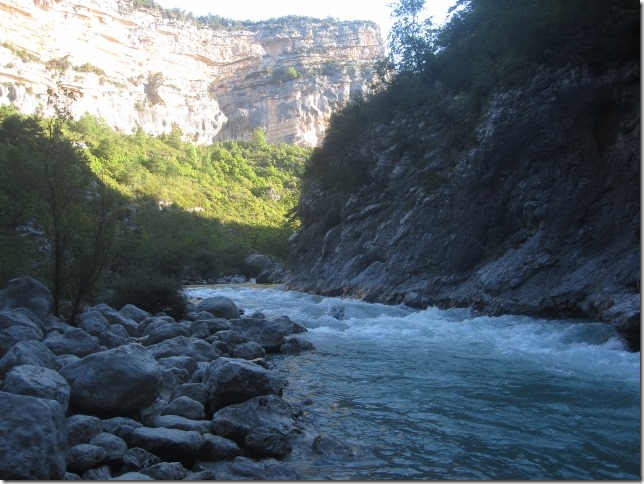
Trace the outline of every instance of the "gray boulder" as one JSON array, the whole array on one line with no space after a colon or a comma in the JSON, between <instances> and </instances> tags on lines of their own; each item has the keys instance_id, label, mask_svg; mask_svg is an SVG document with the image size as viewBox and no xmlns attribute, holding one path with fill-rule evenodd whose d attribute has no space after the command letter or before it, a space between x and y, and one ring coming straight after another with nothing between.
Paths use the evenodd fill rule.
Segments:
<instances>
[{"instance_id":1,"label":"gray boulder","mask_svg":"<svg viewBox=\"0 0 644 484\"><path fill-rule=\"evenodd\" d=\"M244 343L233 345L230 351L230 355L234 358L239 358L247 360L254 360L258 358L265 358L265 350L260 344L253 341L249 341Z\"/></svg>"},{"instance_id":2,"label":"gray boulder","mask_svg":"<svg viewBox=\"0 0 644 484\"><path fill-rule=\"evenodd\" d=\"M209 343L203 340L196 338L192 338L184 336L178 336L178 337L163 341L159 343L147 347L149 353L156 359L179 356L189 355L197 361L209 362L217 358L221 353Z\"/></svg>"},{"instance_id":3,"label":"gray boulder","mask_svg":"<svg viewBox=\"0 0 644 484\"><path fill-rule=\"evenodd\" d=\"M166 323L161 326L155 326L149 333L146 329L147 337L145 344L147 345L151 345L180 336L189 336L189 331L185 328L175 323Z\"/></svg>"},{"instance_id":4,"label":"gray boulder","mask_svg":"<svg viewBox=\"0 0 644 484\"><path fill-rule=\"evenodd\" d=\"M29 365L22 365L15 367L6 374L2 387L3 391L16 394L33 396L40 398L46 398L54 400L61 404L65 412L67 411L70 398L70 387L65 379L52 369Z\"/></svg>"},{"instance_id":5,"label":"gray boulder","mask_svg":"<svg viewBox=\"0 0 644 484\"><path fill-rule=\"evenodd\" d=\"M208 433L203 435L203 442L199 451L199 458L203 460L210 461L232 459L239 455L243 455L244 451L239 446L236 442L226 438Z\"/></svg>"},{"instance_id":6,"label":"gray boulder","mask_svg":"<svg viewBox=\"0 0 644 484\"><path fill-rule=\"evenodd\" d=\"M266 271L270 271L274 270L276 266L274 262L267 256L260 254L252 254L246 258L245 262L247 269L248 274L252 277L255 277Z\"/></svg>"},{"instance_id":7,"label":"gray boulder","mask_svg":"<svg viewBox=\"0 0 644 484\"><path fill-rule=\"evenodd\" d=\"M197 361L194 357L183 355L185 356L175 356L163 358L160 358L157 360L160 366L164 368L176 368L183 369L187 371L190 376L196 371L198 367Z\"/></svg>"},{"instance_id":8,"label":"gray boulder","mask_svg":"<svg viewBox=\"0 0 644 484\"><path fill-rule=\"evenodd\" d=\"M106 432L102 432L92 437L89 443L93 445L101 448L106 452L105 461L108 464L117 464L121 462L124 455L127 450L127 444L124 439L121 438L116 435Z\"/></svg>"},{"instance_id":9,"label":"gray boulder","mask_svg":"<svg viewBox=\"0 0 644 484\"><path fill-rule=\"evenodd\" d=\"M155 480L154 478L148 475L144 474L140 472L129 472L113 478L111 480L137 481L144 480Z\"/></svg>"},{"instance_id":10,"label":"gray boulder","mask_svg":"<svg viewBox=\"0 0 644 484\"><path fill-rule=\"evenodd\" d=\"M47 330L45 324L34 315L34 313L24 308L5 308L0 310L0 329L4 330L16 326L26 327L34 329L39 336L38 340L43 338Z\"/></svg>"},{"instance_id":11,"label":"gray boulder","mask_svg":"<svg viewBox=\"0 0 644 484\"><path fill-rule=\"evenodd\" d=\"M6 373L14 367L22 365L30 365L57 370L60 368L60 364L53 353L40 341L22 341L13 345L4 355L0 360L0 378L3 378Z\"/></svg>"},{"instance_id":12,"label":"gray boulder","mask_svg":"<svg viewBox=\"0 0 644 484\"><path fill-rule=\"evenodd\" d=\"M86 444L90 442L92 438L101 433L103 430L102 422L98 417L80 414L76 414L67 418L65 423L67 431L69 445L74 446L80 444Z\"/></svg>"},{"instance_id":13,"label":"gray boulder","mask_svg":"<svg viewBox=\"0 0 644 484\"><path fill-rule=\"evenodd\" d=\"M79 327L92 336L99 336L102 332L110 330L110 325L108 321L100 311L89 311L87 312L81 313L76 316L76 322Z\"/></svg>"},{"instance_id":14,"label":"gray boulder","mask_svg":"<svg viewBox=\"0 0 644 484\"><path fill-rule=\"evenodd\" d=\"M242 336L254 341L262 346L266 352L274 353L279 352L282 345L286 342L285 337L291 334L305 332L306 328L291 321L287 316L283 316L273 320L254 318L244 318L231 320L231 326L233 330L238 332Z\"/></svg>"},{"instance_id":15,"label":"gray boulder","mask_svg":"<svg viewBox=\"0 0 644 484\"><path fill-rule=\"evenodd\" d=\"M187 431L192 431L204 434L209 432L211 427L211 422L208 420L202 420L192 419L176 415L162 415L151 418L148 422L150 427L182 430Z\"/></svg>"},{"instance_id":16,"label":"gray boulder","mask_svg":"<svg viewBox=\"0 0 644 484\"><path fill-rule=\"evenodd\" d=\"M75 355L81 358L97 352L101 349L98 338L90 335L80 328L72 328L63 334L55 334L47 337L43 342L52 353L56 355L63 355L68 354Z\"/></svg>"},{"instance_id":17,"label":"gray boulder","mask_svg":"<svg viewBox=\"0 0 644 484\"><path fill-rule=\"evenodd\" d=\"M175 399L174 399L165 407L161 413L161 415L176 415L197 420L205 418L204 405L201 403L186 396L181 396Z\"/></svg>"},{"instance_id":18,"label":"gray boulder","mask_svg":"<svg viewBox=\"0 0 644 484\"><path fill-rule=\"evenodd\" d=\"M114 415L126 415L136 410L142 409L154 402L161 390L161 372L158 363L141 345L133 344L94 354L61 368L60 373L71 385L71 401L74 406L90 413Z\"/></svg>"},{"instance_id":19,"label":"gray boulder","mask_svg":"<svg viewBox=\"0 0 644 484\"><path fill-rule=\"evenodd\" d=\"M18 326L13 326L0 331L0 356L4 356L9 349L17 343L24 341L37 341L43 338L40 333L34 328L16 325Z\"/></svg>"},{"instance_id":20,"label":"gray boulder","mask_svg":"<svg viewBox=\"0 0 644 484\"><path fill-rule=\"evenodd\" d=\"M215 296L202 300L197 306L197 311L205 311L212 314L215 318L233 319L239 317L241 313L239 309L231 299L223 296Z\"/></svg>"},{"instance_id":21,"label":"gray boulder","mask_svg":"<svg viewBox=\"0 0 644 484\"><path fill-rule=\"evenodd\" d=\"M109 465L102 465L95 468L87 469L82 475L82 480L87 481L87 480L102 481L109 480L113 478L111 469Z\"/></svg>"},{"instance_id":22,"label":"gray boulder","mask_svg":"<svg viewBox=\"0 0 644 484\"><path fill-rule=\"evenodd\" d=\"M185 466L190 467L195 463L203 438L199 432L164 428L158 428L142 427L134 430L132 437L132 442L134 446L143 448L156 455L163 460L172 462L177 461L181 463Z\"/></svg>"},{"instance_id":23,"label":"gray boulder","mask_svg":"<svg viewBox=\"0 0 644 484\"><path fill-rule=\"evenodd\" d=\"M44 322L52 311L53 305L53 298L48 288L38 281L28 276L13 279L8 282L6 288L0 292L0 308L26 308L33 312L40 320Z\"/></svg>"},{"instance_id":24,"label":"gray boulder","mask_svg":"<svg viewBox=\"0 0 644 484\"><path fill-rule=\"evenodd\" d=\"M207 394L206 401L206 408L210 415L225 406L244 402L254 397L265 395L282 395L284 384L277 374L263 368L248 361L222 357L210 363L205 372L203 379Z\"/></svg>"},{"instance_id":25,"label":"gray boulder","mask_svg":"<svg viewBox=\"0 0 644 484\"><path fill-rule=\"evenodd\" d=\"M146 311L139 308L131 304L127 304L118 311L121 315L138 323L142 322L146 318L152 315Z\"/></svg>"},{"instance_id":26,"label":"gray boulder","mask_svg":"<svg viewBox=\"0 0 644 484\"><path fill-rule=\"evenodd\" d=\"M308 341L303 340L299 338L292 337L285 340L285 342L280 348L280 353L287 354L298 354L303 351L306 351L315 349L314 345Z\"/></svg>"},{"instance_id":27,"label":"gray boulder","mask_svg":"<svg viewBox=\"0 0 644 484\"><path fill-rule=\"evenodd\" d=\"M205 324L208 328L211 335L224 330L230 330L231 326L228 320L221 318L215 318L209 313L206 314L210 315L206 318L202 319L201 318L194 321L193 325L200 325Z\"/></svg>"},{"instance_id":28,"label":"gray boulder","mask_svg":"<svg viewBox=\"0 0 644 484\"><path fill-rule=\"evenodd\" d=\"M140 447L132 447L126 451L123 457L124 464L128 470L135 471L161 462L160 458L154 454Z\"/></svg>"},{"instance_id":29,"label":"gray boulder","mask_svg":"<svg viewBox=\"0 0 644 484\"><path fill-rule=\"evenodd\" d=\"M298 411L294 410L288 402L274 395L268 395L251 399L241 404L231 405L221 409L214 414L212 420L212 429L213 433L232 440L244 446L246 437L257 428L263 428L262 433L285 436L290 438L301 432L302 428L298 421L299 415ZM254 441L260 441L259 434Z\"/></svg>"},{"instance_id":30,"label":"gray boulder","mask_svg":"<svg viewBox=\"0 0 644 484\"><path fill-rule=\"evenodd\" d=\"M178 387L172 392L171 396L172 400L182 396L188 397L202 404L205 404L206 396L206 388L203 383L195 382L182 384Z\"/></svg>"},{"instance_id":31,"label":"gray boulder","mask_svg":"<svg viewBox=\"0 0 644 484\"><path fill-rule=\"evenodd\" d=\"M141 468L140 473L150 476L155 480L168 480L177 481L182 480L187 476L188 472L179 462L162 462L142 469Z\"/></svg>"},{"instance_id":32,"label":"gray boulder","mask_svg":"<svg viewBox=\"0 0 644 484\"><path fill-rule=\"evenodd\" d=\"M126 443L130 441L131 434L135 428L141 427L144 425L137 421L127 417L118 416L102 420L102 427L103 431L119 437L125 441Z\"/></svg>"},{"instance_id":33,"label":"gray boulder","mask_svg":"<svg viewBox=\"0 0 644 484\"><path fill-rule=\"evenodd\" d=\"M70 471L77 472L82 472L88 469L98 466L103 463L106 457L106 452L103 448L89 444L78 444L70 448L67 457L67 467Z\"/></svg>"},{"instance_id":34,"label":"gray boulder","mask_svg":"<svg viewBox=\"0 0 644 484\"><path fill-rule=\"evenodd\" d=\"M292 450L292 446L289 440L288 436L275 429L264 427L257 427L252 429L244 438L244 447L254 455L260 457L286 457Z\"/></svg>"},{"instance_id":35,"label":"gray boulder","mask_svg":"<svg viewBox=\"0 0 644 484\"><path fill-rule=\"evenodd\" d=\"M126 331L129 336L136 336L137 329L139 323L132 319L125 316L119 312L112 310L100 311L111 326L117 326L121 327Z\"/></svg>"},{"instance_id":36,"label":"gray boulder","mask_svg":"<svg viewBox=\"0 0 644 484\"><path fill-rule=\"evenodd\" d=\"M64 478L66 468L67 438L64 411L61 405L53 400L0 392L0 460L0 476L6 480L60 480Z\"/></svg>"},{"instance_id":37,"label":"gray boulder","mask_svg":"<svg viewBox=\"0 0 644 484\"><path fill-rule=\"evenodd\" d=\"M98 337L99 343L109 349L111 349L127 344L127 337L123 337L122 335L115 334L110 327L110 331L105 331L99 334Z\"/></svg>"}]
</instances>

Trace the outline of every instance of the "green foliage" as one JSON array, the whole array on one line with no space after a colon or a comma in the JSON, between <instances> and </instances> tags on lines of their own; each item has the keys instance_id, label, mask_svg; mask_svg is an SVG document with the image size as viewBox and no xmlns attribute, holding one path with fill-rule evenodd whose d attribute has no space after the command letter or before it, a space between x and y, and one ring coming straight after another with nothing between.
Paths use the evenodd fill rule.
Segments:
<instances>
[{"instance_id":1,"label":"green foliage","mask_svg":"<svg viewBox=\"0 0 644 484\"><path fill-rule=\"evenodd\" d=\"M186 313L187 302L181 291L181 283L179 279L167 276L150 270L142 269L137 267L126 274L113 276L110 292L104 302L116 308L120 308L127 304L132 304L153 314L163 312L176 319L182 318Z\"/></svg>"},{"instance_id":2,"label":"green foliage","mask_svg":"<svg viewBox=\"0 0 644 484\"><path fill-rule=\"evenodd\" d=\"M399 0L393 7L394 24L390 38L390 58L376 64L376 73L387 88L375 91L367 100L355 100L333 116L322 146L315 151L304 173L303 185L306 190L315 181L327 187L352 192L359 190L369 179L364 165L369 157L351 155L351 147L373 127L407 117L409 113L425 111L428 123L445 128L446 134L438 143L448 159L474 142L483 107L492 93L516 87L530 80L541 66L553 68L584 65L592 69L606 69L628 62L640 62L640 6L632 0L605 1L601 0L459 0L448 23L437 29L423 19L424 0ZM430 148L416 143L411 148L405 146L409 133L402 128L398 149L415 156ZM427 189L437 186L437 180L430 176L426 181Z\"/></svg>"},{"instance_id":3,"label":"green foliage","mask_svg":"<svg viewBox=\"0 0 644 484\"><path fill-rule=\"evenodd\" d=\"M29 52L23 49L18 48L8 42L4 41L0 42L0 46L4 47L10 51L24 62L40 62L40 58L36 55Z\"/></svg>"},{"instance_id":4,"label":"green foliage","mask_svg":"<svg viewBox=\"0 0 644 484\"><path fill-rule=\"evenodd\" d=\"M128 292L150 310L179 311L181 300L167 291L186 278L211 279L223 274L244 273L244 259L254 251L281 258L287 255L289 237L295 228L286 216L293 211L299 195L299 179L311 150L288 145L267 143L264 130L257 130L251 142L228 141L207 146L197 146L182 140L184 134L176 126L167 135L152 137L140 130L132 135L120 134L89 114L77 120L51 120L18 114L13 106L1 106L0 111L0 284L20 275L29 274L53 287L59 280L60 313L71 314L76 304L85 301L98 301L101 294L124 302ZM53 270L55 260L61 270L56 276Z\"/></svg>"},{"instance_id":5,"label":"green foliage","mask_svg":"<svg viewBox=\"0 0 644 484\"><path fill-rule=\"evenodd\" d=\"M89 63L85 63L80 66L76 67L74 67L74 70L76 70L80 72L85 72L92 73L96 74L100 76L105 76L106 74L104 70L100 68Z\"/></svg>"},{"instance_id":6,"label":"green foliage","mask_svg":"<svg viewBox=\"0 0 644 484\"><path fill-rule=\"evenodd\" d=\"M297 79L299 75L298 71L294 67L290 66L289 67L278 69L272 71L272 77L271 81L274 83L279 84Z\"/></svg>"},{"instance_id":7,"label":"green foliage","mask_svg":"<svg viewBox=\"0 0 644 484\"><path fill-rule=\"evenodd\" d=\"M399 71L420 72L424 69L428 58L432 54L433 42L432 37L433 33L431 19L422 17L425 4L425 0L399 0L393 5L392 17L394 21L388 36L391 58Z\"/></svg>"}]
</instances>

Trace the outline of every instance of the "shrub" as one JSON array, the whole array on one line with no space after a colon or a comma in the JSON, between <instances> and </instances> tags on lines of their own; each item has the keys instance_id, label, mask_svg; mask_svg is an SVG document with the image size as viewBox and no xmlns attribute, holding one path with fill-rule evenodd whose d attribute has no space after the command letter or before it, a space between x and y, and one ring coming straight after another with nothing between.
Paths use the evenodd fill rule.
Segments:
<instances>
[{"instance_id":1,"label":"shrub","mask_svg":"<svg viewBox=\"0 0 644 484\"><path fill-rule=\"evenodd\" d=\"M186 311L187 303L185 297L181 292L181 284L178 279L156 273L146 268L133 270L125 274L119 274L112 278L108 290L109 294L106 298L106 302L113 307L119 308L129 303L154 314L162 311L176 319L183 317Z\"/></svg>"}]
</instances>

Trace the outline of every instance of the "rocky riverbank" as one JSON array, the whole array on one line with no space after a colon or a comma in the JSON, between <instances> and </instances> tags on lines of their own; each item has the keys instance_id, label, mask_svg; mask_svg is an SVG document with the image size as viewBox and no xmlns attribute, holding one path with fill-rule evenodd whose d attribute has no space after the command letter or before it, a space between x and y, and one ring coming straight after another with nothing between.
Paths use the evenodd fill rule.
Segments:
<instances>
[{"instance_id":1,"label":"rocky riverbank","mask_svg":"<svg viewBox=\"0 0 644 484\"><path fill-rule=\"evenodd\" d=\"M177 321L164 314L152 315L130 304L118 310L102 304L86 309L72 325L51 315L52 299L47 287L28 276L12 280L0 294L0 425L4 433L0 448L0 476L5 479L127 480L298 479L296 472L278 459L288 456L295 445L307 445L312 455L342 450L341 443L306 429L302 408L281 398L288 382L270 360L271 353L293 354L313 348L311 344L293 335L307 330L285 316L270 320L260 313L246 315L227 297L211 297L194 304L186 319Z\"/></svg>"}]
</instances>

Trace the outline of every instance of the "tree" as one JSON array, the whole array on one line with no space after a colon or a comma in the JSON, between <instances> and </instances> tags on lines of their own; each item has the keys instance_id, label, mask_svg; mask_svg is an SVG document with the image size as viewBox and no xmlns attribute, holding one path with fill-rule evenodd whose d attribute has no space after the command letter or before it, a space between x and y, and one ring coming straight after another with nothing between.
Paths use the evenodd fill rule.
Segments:
<instances>
[{"instance_id":1,"label":"tree","mask_svg":"<svg viewBox=\"0 0 644 484\"><path fill-rule=\"evenodd\" d=\"M422 71L427 60L433 53L433 31L431 18L423 17L423 12L425 5L425 0L399 0L398 3L388 5L393 8L391 16L394 22L388 37L391 58L398 71L416 73Z\"/></svg>"}]
</instances>

